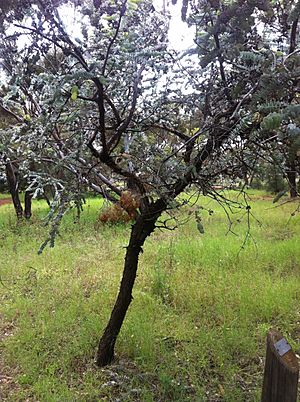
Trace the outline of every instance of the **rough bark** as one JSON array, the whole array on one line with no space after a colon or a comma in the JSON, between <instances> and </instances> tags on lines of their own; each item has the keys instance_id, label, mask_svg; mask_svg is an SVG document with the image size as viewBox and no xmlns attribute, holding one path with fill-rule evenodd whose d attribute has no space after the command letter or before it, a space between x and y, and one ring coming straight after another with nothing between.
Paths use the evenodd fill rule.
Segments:
<instances>
[{"instance_id":1,"label":"rough bark","mask_svg":"<svg viewBox=\"0 0 300 402\"><path fill-rule=\"evenodd\" d=\"M5 165L7 180L9 189L13 202L13 203L18 220L22 219L23 215L23 210L19 196L19 188L18 175L17 170L10 161L7 161Z\"/></svg>"},{"instance_id":2,"label":"rough bark","mask_svg":"<svg viewBox=\"0 0 300 402\"><path fill-rule=\"evenodd\" d=\"M142 247L146 238L152 233L155 227L155 223L160 213L153 213L147 216L139 215L136 222L132 227L130 239L126 253L122 280L116 302L112 311L110 319L100 340L96 357L96 364L101 367L110 363L114 358L114 349L116 340L119 333L127 311L132 299L132 291L136 277L139 256L142 250Z\"/></svg>"}]
</instances>

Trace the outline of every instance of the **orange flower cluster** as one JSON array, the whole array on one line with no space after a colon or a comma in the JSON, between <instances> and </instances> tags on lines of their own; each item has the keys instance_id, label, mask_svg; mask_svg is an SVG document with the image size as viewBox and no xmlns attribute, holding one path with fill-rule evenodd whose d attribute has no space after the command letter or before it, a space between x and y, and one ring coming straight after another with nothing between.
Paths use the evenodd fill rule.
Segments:
<instances>
[{"instance_id":1,"label":"orange flower cluster","mask_svg":"<svg viewBox=\"0 0 300 402\"><path fill-rule=\"evenodd\" d=\"M137 210L140 206L140 201L138 196L127 190L122 192L120 199L118 202L105 209L99 216L99 221L103 223L116 223L127 222L131 221L135 219L137 215Z\"/></svg>"}]
</instances>

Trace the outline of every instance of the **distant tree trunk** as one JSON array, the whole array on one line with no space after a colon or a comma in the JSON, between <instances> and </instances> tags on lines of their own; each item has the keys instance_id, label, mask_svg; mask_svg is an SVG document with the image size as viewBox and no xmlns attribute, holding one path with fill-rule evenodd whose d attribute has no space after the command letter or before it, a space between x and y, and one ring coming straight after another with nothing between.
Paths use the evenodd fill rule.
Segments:
<instances>
[{"instance_id":1,"label":"distant tree trunk","mask_svg":"<svg viewBox=\"0 0 300 402\"><path fill-rule=\"evenodd\" d=\"M48 195L44 193L43 198L44 198L46 202L49 207L51 206L51 202L48 196L46 196Z\"/></svg>"},{"instance_id":2,"label":"distant tree trunk","mask_svg":"<svg viewBox=\"0 0 300 402\"><path fill-rule=\"evenodd\" d=\"M125 137L124 135L124 150L126 154L129 154L130 150L130 145L132 141L131 135L129 133L126 133ZM127 181L127 188L134 193L137 191L137 188L135 183L133 179L132 178L128 178ZM127 163L128 171L132 173L134 170L133 162L130 159Z\"/></svg>"},{"instance_id":3,"label":"distant tree trunk","mask_svg":"<svg viewBox=\"0 0 300 402\"><path fill-rule=\"evenodd\" d=\"M49 207L50 205L51 207L51 203L54 198L54 193L52 188L50 187L52 186L46 186L44 189L44 194L43 192L42 199L43 197L46 201Z\"/></svg>"},{"instance_id":4,"label":"distant tree trunk","mask_svg":"<svg viewBox=\"0 0 300 402\"><path fill-rule=\"evenodd\" d=\"M132 227L130 238L126 253L122 280L119 291L110 319L100 340L96 357L96 364L101 367L110 363L114 358L114 349L116 340L119 333L127 311L132 299L132 291L136 277L139 256L141 252L145 239L155 230L155 223L160 213L153 213L148 216L139 215L136 222Z\"/></svg>"},{"instance_id":5,"label":"distant tree trunk","mask_svg":"<svg viewBox=\"0 0 300 402\"><path fill-rule=\"evenodd\" d=\"M32 193L26 190L24 198L25 197L24 201L25 205L24 212L24 217L28 220L29 220L32 214L31 205L32 207Z\"/></svg>"},{"instance_id":6,"label":"distant tree trunk","mask_svg":"<svg viewBox=\"0 0 300 402\"><path fill-rule=\"evenodd\" d=\"M297 194L296 179L296 170L295 161L293 161L289 163L287 173L286 171L287 176L290 193L290 197L293 198L297 197L298 193Z\"/></svg>"},{"instance_id":7,"label":"distant tree trunk","mask_svg":"<svg viewBox=\"0 0 300 402\"><path fill-rule=\"evenodd\" d=\"M18 220L22 219L23 215L23 210L19 196L19 189L18 174L17 170L10 161L6 161L5 165L6 173L7 180L9 189L13 202L15 210L17 217Z\"/></svg>"},{"instance_id":8,"label":"distant tree trunk","mask_svg":"<svg viewBox=\"0 0 300 402\"><path fill-rule=\"evenodd\" d=\"M246 165L243 165L242 168L241 168L244 181L245 185L248 186L249 184L248 169Z\"/></svg>"}]
</instances>

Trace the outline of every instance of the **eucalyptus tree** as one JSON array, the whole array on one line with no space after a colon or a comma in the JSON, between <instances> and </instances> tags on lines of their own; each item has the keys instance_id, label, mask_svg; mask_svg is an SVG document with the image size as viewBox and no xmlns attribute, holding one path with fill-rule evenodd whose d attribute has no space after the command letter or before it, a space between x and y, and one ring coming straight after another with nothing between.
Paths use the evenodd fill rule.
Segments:
<instances>
[{"instance_id":1,"label":"eucalyptus tree","mask_svg":"<svg viewBox=\"0 0 300 402\"><path fill-rule=\"evenodd\" d=\"M48 197L49 190L53 194L63 187L62 182L73 181L75 186L93 190L111 201L116 201L106 185L109 181L97 168L97 166L91 166L89 157L71 158L65 159L65 155L60 145L58 125L51 134L51 140L55 143L50 154L42 138L31 141L33 137L27 135L29 124L40 116L42 109L41 105L42 99L41 94L44 89L43 85L32 85L32 79L33 73L40 74L44 72L57 72L58 65L64 60L61 52L53 54L49 51L46 56L42 51L40 55L30 56L32 45L23 47L26 42L21 39L20 33L9 35L4 34L3 41L0 51L2 72L2 86L0 92L0 150L1 154L0 167L6 179L6 183L12 197L18 219L24 218L29 219L31 215L31 199L33 194L41 195L50 203ZM9 11L16 20L24 18L25 7L15 8L23 4L13 3L5 3L2 9L9 15ZM24 190L24 212L20 199L19 190ZM58 180L49 180L49 177L60 179ZM4 18L3 12L0 18ZM76 165L80 164L80 170Z\"/></svg>"},{"instance_id":2,"label":"eucalyptus tree","mask_svg":"<svg viewBox=\"0 0 300 402\"><path fill-rule=\"evenodd\" d=\"M252 137L254 147L250 153L251 158L243 159L246 164L245 169L251 170L257 161L258 155L272 164L279 162L280 167L289 184L291 197L297 196L296 178L300 171L299 160L300 141L299 120L299 64L300 60L298 44L299 37L298 26L300 5L300 1L214 1L192 1L184 2L182 16L186 17L186 3L190 5L191 11L188 22L197 26L196 41L201 67L210 69L210 78L213 79L212 66L217 66L213 61L218 61L221 80L216 80L224 89L224 98L230 103L241 96L246 87L250 90L244 94L243 107L239 112L241 119L239 125L241 132L252 126ZM209 109L211 95L209 90L207 96L207 104ZM275 155L281 152L280 159ZM253 130L256 125L258 129Z\"/></svg>"},{"instance_id":3,"label":"eucalyptus tree","mask_svg":"<svg viewBox=\"0 0 300 402\"><path fill-rule=\"evenodd\" d=\"M180 195L191 188L222 201L225 197L214 190L214 182L222 176L232 183L244 167L253 168L259 156L264 155L265 147L276 144L275 139L281 144L297 129L299 111L294 64L298 62L296 47L298 14L297 2L261 1L183 1L183 16L188 23L196 27L195 48L178 55L168 48L168 16L157 11L150 0L134 0L98 1L78 0L72 3L74 8L73 21L67 19L71 5L67 1L15 0L13 10L2 9L1 46L11 60L11 77L8 86L12 95L6 99L5 107L16 102L13 93L18 94L25 82L28 87L28 99L34 94L34 112L26 122L12 129L12 133L28 147L40 169L36 174L35 191L42 187L46 173L41 162L57 160L58 169L51 170L51 179L58 189L55 205L58 209L52 211L53 224L48 241L53 244L59 221L73 201L80 202L82 180L73 181L69 175L63 181L59 175L61 167L65 167L78 178L85 177L86 169L92 170L96 166L105 184L116 197L122 195L124 180L139 199L140 205L131 229L119 292L108 323L100 340L96 360L100 366L110 363L114 356L115 343L132 298L132 291L137 273L139 256L146 239L158 226L168 228L168 220L164 214L180 207ZM291 48L278 51L276 42L278 26L283 29L281 37ZM283 26L281 7L288 13L291 23L287 26ZM196 215L199 231L203 232L200 214ZM249 213L249 205L239 206Z\"/></svg>"},{"instance_id":4,"label":"eucalyptus tree","mask_svg":"<svg viewBox=\"0 0 300 402\"><path fill-rule=\"evenodd\" d=\"M6 188L10 192L14 206L17 218L22 219L24 214L25 219L29 219L31 215L31 193L25 190L24 201L24 212L18 191L21 189L22 185L26 187L24 176L26 175L26 166L21 163L22 158L23 160L24 145L14 143L12 131L10 131L10 127L14 126L22 121L22 118L18 116L15 112L6 107L2 104L0 104L0 114L1 118L0 129L1 134L0 143L0 171L5 178ZM19 164L23 165L21 169Z\"/></svg>"}]
</instances>

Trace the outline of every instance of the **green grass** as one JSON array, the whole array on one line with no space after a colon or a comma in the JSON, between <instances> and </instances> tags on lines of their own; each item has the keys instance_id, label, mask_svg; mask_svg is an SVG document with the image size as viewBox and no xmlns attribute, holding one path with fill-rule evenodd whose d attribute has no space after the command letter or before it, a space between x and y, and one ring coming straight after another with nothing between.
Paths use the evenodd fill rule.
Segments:
<instances>
[{"instance_id":1,"label":"green grass","mask_svg":"<svg viewBox=\"0 0 300 402\"><path fill-rule=\"evenodd\" d=\"M118 361L110 368L101 371L93 365L93 359L99 337L108 319L118 287L130 226L104 227L95 223L102 202L96 199L90 199L79 224L72 212L66 218L54 249L46 249L41 256L36 255L38 248L48 231L39 224L47 209L45 201L34 202L34 216L31 223L16 224L11 205L0 207L0 271L3 284L0 288L0 316L2 326L12 336L6 336L2 347L6 363L16 375L14 387L5 390L5 401L75 401L224 401L228 402L259 401L265 350L265 337L269 328L274 327L282 331L296 351L300 352L299 300L300 290L300 217L298 213L290 219L291 212L298 206L294 203L288 203L280 208L272 208L272 201L256 191L250 204L256 219L251 218L251 236L241 250L247 231L247 216L233 215L235 234L227 234L228 222L220 207L204 200L200 202L215 211L212 215L202 211L205 234L200 235L193 220L181 226L175 231L157 231L146 241L134 293L134 298L117 343Z\"/></svg>"},{"instance_id":2,"label":"green grass","mask_svg":"<svg viewBox=\"0 0 300 402\"><path fill-rule=\"evenodd\" d=\"M3 199L11 198L10 194L8 193L0 193L0 200Z\"/></svg>"}]
</instances>

